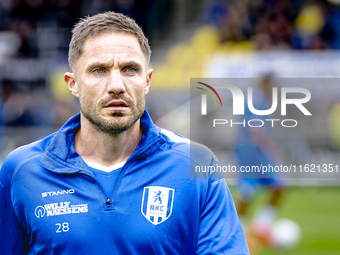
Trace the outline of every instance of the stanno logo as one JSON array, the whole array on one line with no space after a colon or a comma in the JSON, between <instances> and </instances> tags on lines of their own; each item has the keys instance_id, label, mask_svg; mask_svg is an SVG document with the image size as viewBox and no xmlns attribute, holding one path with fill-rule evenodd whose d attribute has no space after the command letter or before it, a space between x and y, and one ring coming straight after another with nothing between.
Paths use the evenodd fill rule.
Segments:
<instances>
[{"instance_id":1,"label":"stanno logo","mask_svg":"<svg viewBox=\"0 0 340 255\"><path fill-rule=\"evenodd\" d=\"M152 224L157 225L163 222L169 218L172 212L172 209L174 197L174 189L164 187L156 186L150 186L148 187L144 187L142 202L141 211L144 217L152 223Z\"/></svg>"},{"instance_id":2,"label":"stanno logo","mask_svg":"<svg viewBox=\"0 0 340 255\"><path fill-rule=\"evenodd\" d=\"M61 195L70 194L74 194L75 192L75 190L74 189L71 189L67 190L54 191L48 192L44 192L40 195L42 195L42 197L52 196Z\"/></svg>"},{"instance_id":3,"label":"stanno logo","mask_svg":"<svg viewBox=\"0 0 340 255\"><path fill-rule=\"evenodd\" d=\"M56 203L46 204L43 206L37 206L35 210L35 215L37 218L41 218L45 216L46 215L47 217L52 216L63 215L68 214L87 213L88 211L88 204L70 205L70 202L59 202L61 203Z\"/></svg>"}]
</instances>

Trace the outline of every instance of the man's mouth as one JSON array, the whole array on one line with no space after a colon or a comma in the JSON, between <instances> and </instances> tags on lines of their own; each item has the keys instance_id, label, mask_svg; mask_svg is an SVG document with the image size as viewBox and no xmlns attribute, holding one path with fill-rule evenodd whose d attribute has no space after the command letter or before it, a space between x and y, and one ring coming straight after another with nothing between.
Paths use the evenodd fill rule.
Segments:
<instances>
[{"instance_id":1,"label":"man's mouth","mask_svg":"<svg viewBox=\"0 0 340 255\"><path fill-rule=\"evenodd\" d=\"M116 100L112 101L104 107L107 109L118 110L120 110L127 109L128 107L127 103L122 100Z\"/></svg>"}]
</instances>

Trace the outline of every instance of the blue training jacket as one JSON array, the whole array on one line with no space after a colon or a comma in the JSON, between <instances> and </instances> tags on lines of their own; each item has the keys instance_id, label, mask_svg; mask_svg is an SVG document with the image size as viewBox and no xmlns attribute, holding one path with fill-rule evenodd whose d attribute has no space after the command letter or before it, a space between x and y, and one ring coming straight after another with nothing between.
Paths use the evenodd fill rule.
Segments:
<instances>
[{"instance_id":1,"label":"blue training jacket","mask_svg":"<svg viewBox=\"0 0 340 255\"><path fill-rule=\"evenodd\" d=\"M138 147L130 157L118 175L110 197L106 196L90 169L78 154L72 153L70 148L80 124L80 114L73 117L57 132L37 142L19 148L12 152L5 161L0 172L0 254L8 255L27 254L45 255L54 254L84 255L129 254L171 254L249 254L245 238L238 219L233 201L224 179L190 178L190 165L216 165L213 154L205 147L192 145L190 154L189 140L169 131L161 129L152 123L146 110L140 122L144 135Z\"/></svg>"}]
</instances>

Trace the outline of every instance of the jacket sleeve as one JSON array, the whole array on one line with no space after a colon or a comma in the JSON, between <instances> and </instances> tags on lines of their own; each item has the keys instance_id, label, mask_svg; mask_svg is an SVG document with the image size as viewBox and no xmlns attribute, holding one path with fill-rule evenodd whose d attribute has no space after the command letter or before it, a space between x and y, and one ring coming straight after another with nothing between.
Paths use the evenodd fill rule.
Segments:
<instances>
[{"instance_id":1,"label":"jacket sleeve","mask_svg":"<svg viewBox=\"0 0 340 255\"><path fill-rule=\"evenodd\" d=\"M208 179L208 189L204 204L200 216L200 220L197 249L197 254L202 255L208 254L210 255L225 254L240 255L249 254L249 251L245 237L238 218L233 200L227 185L224 179Z\"/></svg>"},{"instance_id":2,"label":"jacket sleeve","mask_svg":"<svg viewBox=\"0 0 340 255\"><path fill-rule=\"evenodd\" d=\"M29 236L24 228L20 223L17 218L13 206L11 196L11 183L14 170L16 166L10 158L14 158L11 154L5 161L0 171L0 255L7 255L9 254L14 255L18 255L27 254L29 250Z\"/></svg>"}]
</instances>

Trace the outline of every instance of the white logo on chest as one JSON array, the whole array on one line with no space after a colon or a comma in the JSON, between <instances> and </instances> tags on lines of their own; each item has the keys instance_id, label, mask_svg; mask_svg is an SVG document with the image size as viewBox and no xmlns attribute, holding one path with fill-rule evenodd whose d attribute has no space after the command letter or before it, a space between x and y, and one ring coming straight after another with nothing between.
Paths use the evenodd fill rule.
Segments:
<instances>
[{"instance_id":1,"label":"white logo on chest","mask_svg":"<svg viewBox=\"0 0 340 255\"><path fill-rule=\"evenodd\" d=\"M158 186L151 186L147 187L144 187L143 196L142 200L141 211L144 217L152 223L152 224L157 225L165 221L171 216L174 198L174 189Z\"/></svg>"},{"instance_id":2,"label":"white logo on chest","mask_svg":"<svg viewBox=\"0 0 340 255\"><path fill-rule=\"evenodd\" d=\"M57 191L45 192L41 193L42 197L52 196L63 195L70 194L74 194L75 192L75 190L74 189L70 189L68 190L63 190Z\"/></svg>"},{"instance_id":3,"label":"white logo on chest","mask_svg":"<svg viewBox=\"0 0 340 255\"><path fill-rule=\"evenodd\" d=\"M88 211L88 204L70 205L70 202L58 202L60 203L56 203L46 204L42 206L37 206L35 209L35 216L38 218L44 217L46 215L47 217L52 216L63 215L68 214L87 213Z\"/></svg>"}]
</instances>

